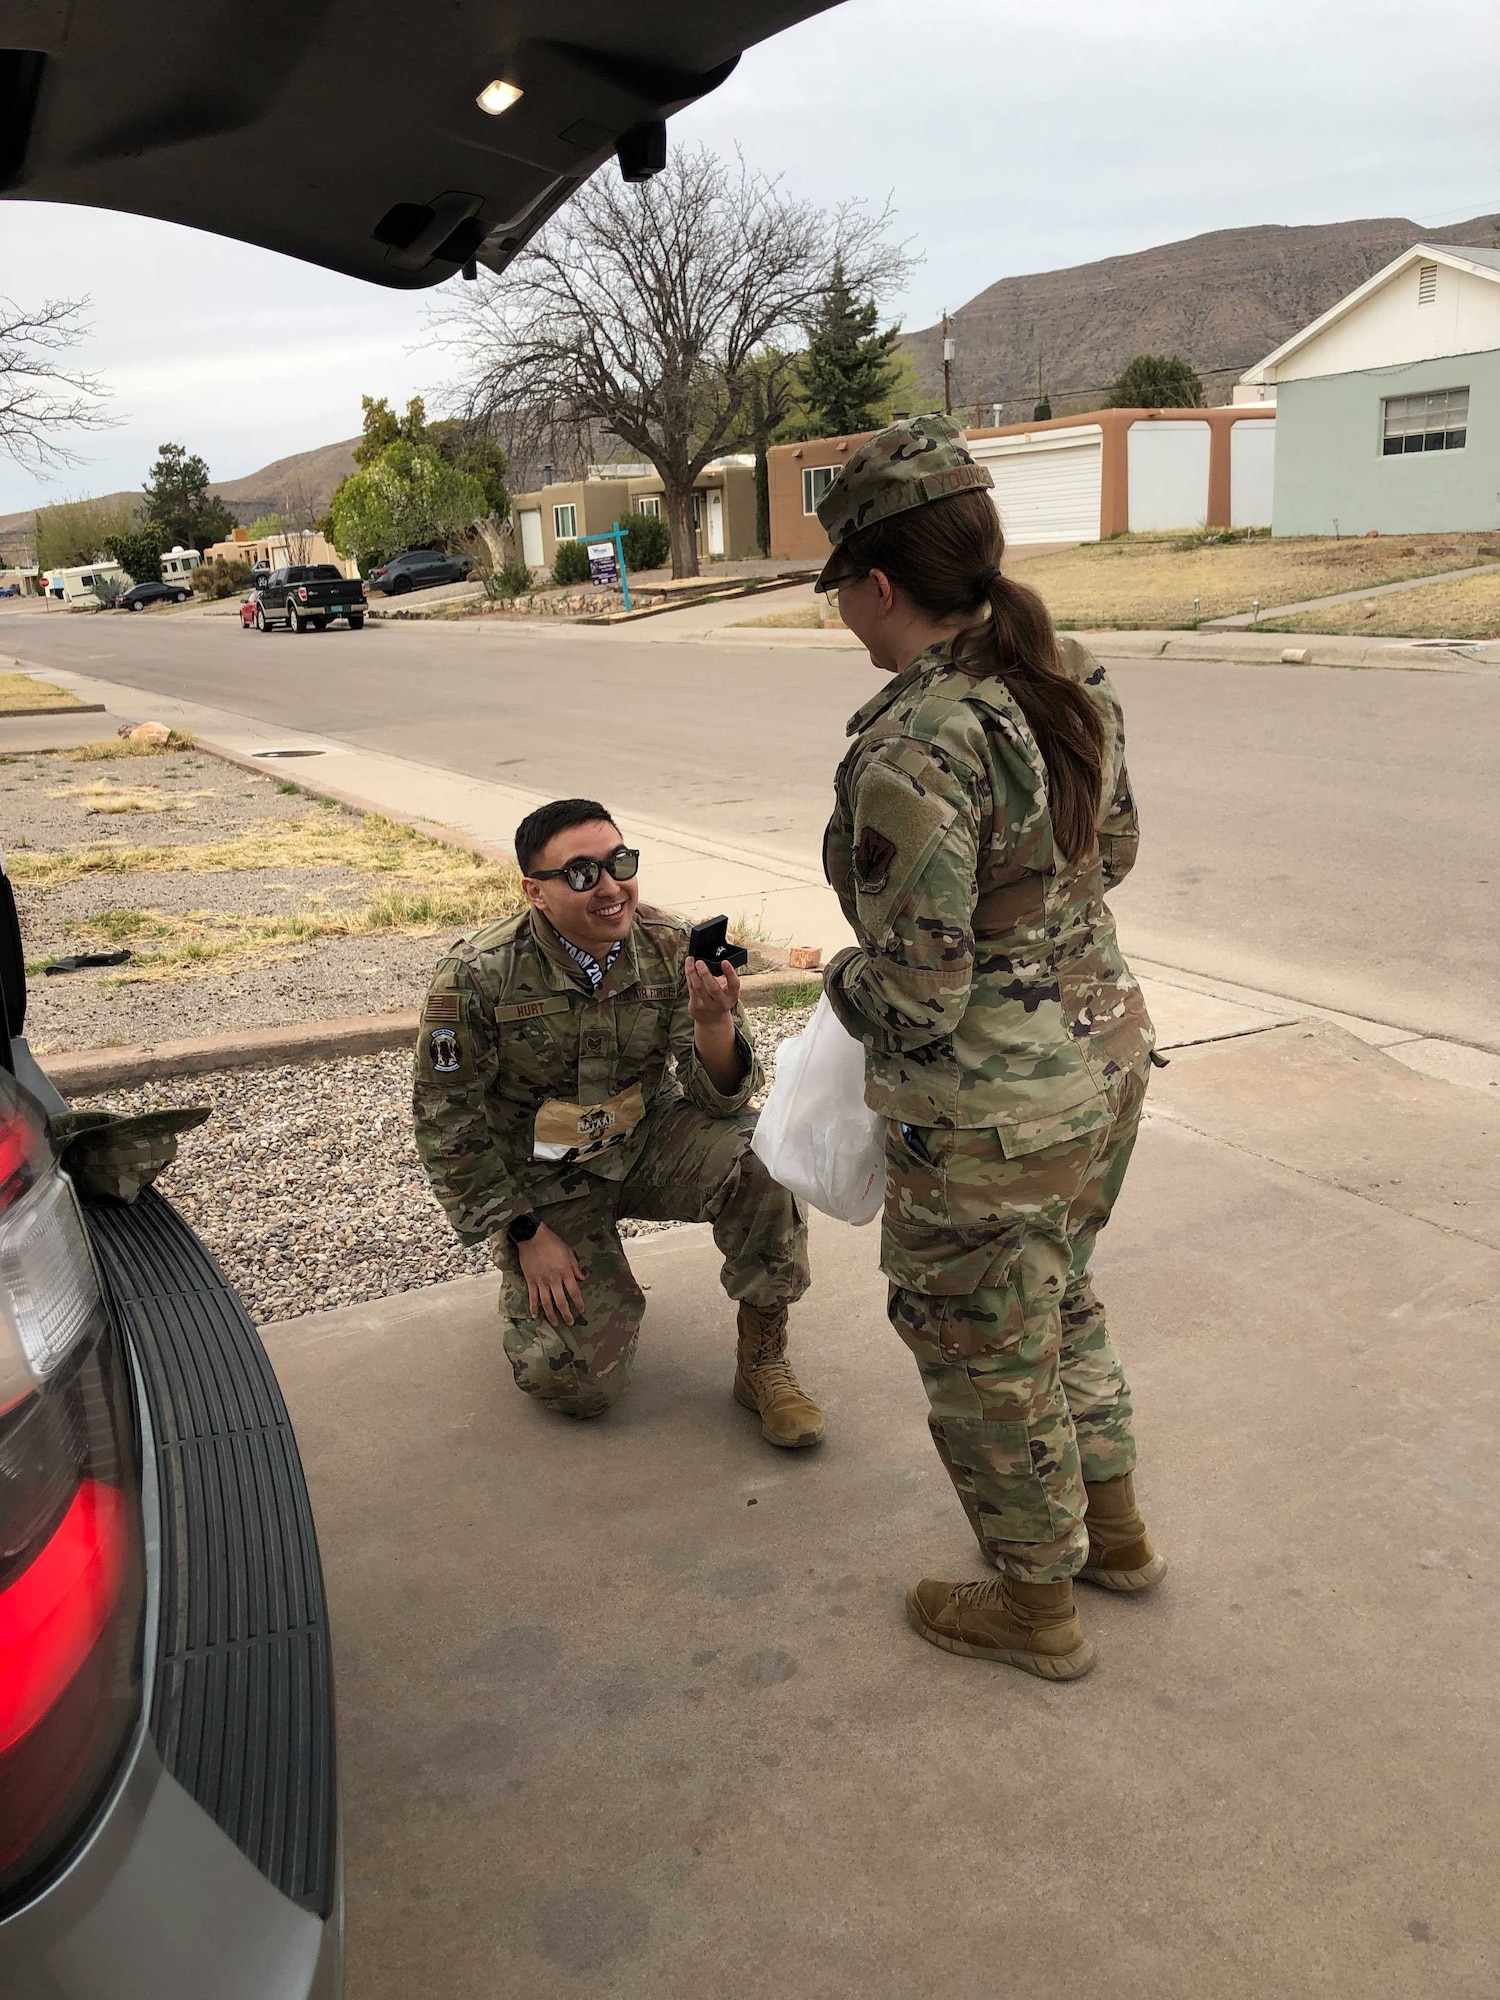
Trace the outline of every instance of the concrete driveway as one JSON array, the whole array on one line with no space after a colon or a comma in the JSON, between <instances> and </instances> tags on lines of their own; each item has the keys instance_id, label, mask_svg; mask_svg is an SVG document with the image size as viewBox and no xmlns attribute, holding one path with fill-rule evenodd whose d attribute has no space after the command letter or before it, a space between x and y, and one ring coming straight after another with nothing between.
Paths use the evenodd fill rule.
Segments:
<instances>
[{"instance_id":1,"label":"concrete driveway","mask_svg":"<svg viewBox=\"0 0 1500 2000\"><path fill-rule=\"evenodd\" d=\"M1500 1496L1493 1330L1500 1287L1500 1178L1488 1099L1412 1075L1333 1031L1288 1028L1180 1053L1155 1084L1155 1110L1098 1269L1138 1398L1148 1516L1173 1568L1160 1592L1137 1602L1085 1595L1101 1665L1086 1681L1058 1687L928 1649L904 1625L901 1594L916 1574L977 1575L976 1552L928 1441L916 1372L885 1323L875 1232L814 1226L815 1287L793 1318L799 1362L830 1416L825 1447L778 1457L731 1401L732 1329L707 1231L683 1228L630 1246L650 1304L635 1387L609 1418L579 1428L535 1408L509 1385L486 1279L268 1329L311 1478L337 1637L350 1922L350 1999L783 2000L787 1994L902 2000L952 1994L1239 2000L1489 1994L1493 1989L1496 1760L1492 1695L1500 1613Z\"/></svg>"}]
</instances>

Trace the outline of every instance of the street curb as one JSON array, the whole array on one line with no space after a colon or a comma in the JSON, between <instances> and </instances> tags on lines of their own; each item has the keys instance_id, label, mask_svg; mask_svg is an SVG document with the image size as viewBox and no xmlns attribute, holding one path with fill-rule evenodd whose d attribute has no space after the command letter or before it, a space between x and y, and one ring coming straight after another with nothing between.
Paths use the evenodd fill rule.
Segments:
<instances>
[{"instance_id":1,"label":"street curb","mask_svg":"<svg viewBox=\"0 0 1500 2000\"><path fill-rule=\"evenodd\" d=\"M0 711L0 725L9 720L26 718L71 716L106 712L105 703L75 703L66 705L52 705L12 709Z\"/></svg>"},{"instance_id":2,"label":"street curb","mask_svg":"<svg viewBox=\"0 0 1500 2000\"><path fill-rule=\"evenodd\" d=\"M413 1047L419 1029L420 1011L413 1009L384 1014L309 1022L262 1030L244 1030L179 1041L61 1052L37 1058L62 1095L73 1098L158 1079L248 1068L301 1065ZM749 976L741 982L741 1001L750 1008L811 1004L822 991L821 980L773 971Z\"/></svg>"},{"instance_id":3,"label":"street curb","mask_svg":"<svg viewBox=\"0 0 1500 2000\"><path fill-rule=\"evenodd\" d=\"M171 1042L62 1052L37 1058L51 1080L64 1095L71 1097L152 1080L221 1070L316 1062L413 1046L419 1025L417 1009L395 1013L296 1024L288 1027L237 1031Z\"/></svg>"}]
</instances>

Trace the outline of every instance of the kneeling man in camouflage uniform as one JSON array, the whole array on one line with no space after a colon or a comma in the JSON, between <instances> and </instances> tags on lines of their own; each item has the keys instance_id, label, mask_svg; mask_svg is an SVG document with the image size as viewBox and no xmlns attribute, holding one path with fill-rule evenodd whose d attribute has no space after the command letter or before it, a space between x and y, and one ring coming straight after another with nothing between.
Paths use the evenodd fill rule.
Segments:
<instances>
[{"instance_id":1,"label":"kneeling man in camouflage uniform","mask_svg":"<svg viewBox=\"0 0 1500 2000\"><path fill-rule=\"evenodd\" d=\"M575 1419L599 1415L618 1399L629 1381L644 1304L617 1233L620 1218L710 1222L723 1259L722 1285L739 1309L735 1400L758 1413L766 1440L789 1448L821 1439L823 1419L787 1362L787 1311L809 1285L805 1215L749 1150L755 1119L746 1107L762 1076L738 1009L739 979L728 965L718 975L687 957L688 927L639 901L637 858L599 802L573 799L547 804L522 821L514 840L530 909L460 940L439 964L423 1010L416 1059L416 1142L439 1200L462 1241L488 1244L501 1272L505 1348L520 1388Z\"/></svg>"}]
</instances>

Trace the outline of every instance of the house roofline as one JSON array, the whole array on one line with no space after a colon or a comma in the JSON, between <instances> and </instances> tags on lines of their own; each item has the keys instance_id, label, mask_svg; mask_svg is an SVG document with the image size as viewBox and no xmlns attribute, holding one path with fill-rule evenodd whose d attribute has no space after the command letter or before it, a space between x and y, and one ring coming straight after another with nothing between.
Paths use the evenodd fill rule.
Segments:
<instances>
[{"instance_id":1,"label":"house roofline","mask_svg":"<svg viewBox=\"0 0 1500 2000\"><path fill-rule=\"evenodd\" d=\"M1460 248L1418 241L1282 344L1237 379L1247 385L1265 384L1272 378L1267 375L1298 350L1325 332L1414 262L1436 262L1500 283L1500 269L1464 257Z\"/></svg>"}]
</instances>

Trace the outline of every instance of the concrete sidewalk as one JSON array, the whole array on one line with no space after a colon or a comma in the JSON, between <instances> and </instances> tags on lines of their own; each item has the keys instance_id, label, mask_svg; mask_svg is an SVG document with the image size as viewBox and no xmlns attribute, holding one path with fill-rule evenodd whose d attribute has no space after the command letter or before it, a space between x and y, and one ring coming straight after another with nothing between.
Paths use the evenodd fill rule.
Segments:
<instances>
[{"instance_id":1,"label":"concrete sidewalk","mask_svg":"<svg viewBox=\"0 0 1500 2000\"><path fill-rule=\"evenodd\" d=\"M814 1289L794 1317L798 1360L830 1418L825 1447L776 1455L730 1398L732 1326L707 1229L687 1227L630 1244L649 1307L635 1386L609 1417L584 1427L548 1417L510 1386L486 1279L268 1328L312 1483L336 1635L349 1892L350 1998L749 2000L1097 1995L1119 2000L1299 2000L1310 1992L1400 2000L1492 1991L1497 1813L1492 1691L1500 1615L1500 1490L1493 1329L1500 1289L1493 1103L1405 1071L1333 1029L1296 1027L1195 1049L1153 1082L1153 1113L1097 1269L1137 1395L1145 1502L1172 1572L1140 1602L1085 1594L1101 1665L1081 1684L1057 1687L926 1648L904 1625L901 1595L915 1575L981 1573L962 1516L930 1446L916 1371L885 1323L876 1233L814 1221Z\"/></svg>"}]
</instances>

